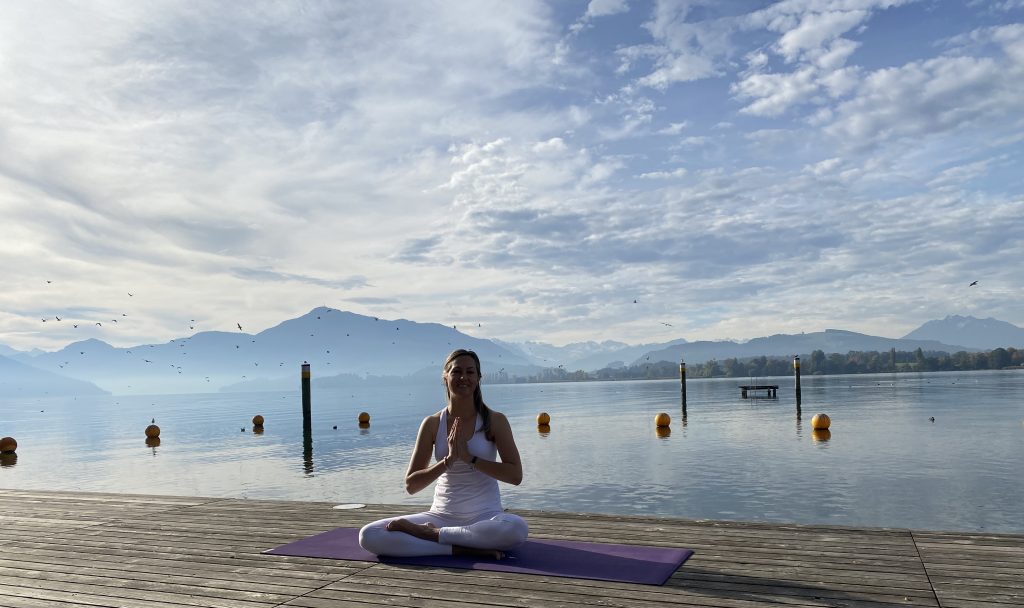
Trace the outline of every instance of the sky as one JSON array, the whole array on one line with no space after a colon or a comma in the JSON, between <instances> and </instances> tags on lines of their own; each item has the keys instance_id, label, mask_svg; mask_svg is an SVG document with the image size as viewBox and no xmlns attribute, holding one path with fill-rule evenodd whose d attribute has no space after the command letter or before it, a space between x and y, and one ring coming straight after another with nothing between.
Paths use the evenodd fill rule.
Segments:
<instances>
[{"instance_id":1,"label":"sky","mask_svg":"<svg viewBox=\"0 0 1024 608\"><path fill-rule=\"evenodd\" d=\"M160 342L206 330L257 332L323 305L370 316L454 325L477 337L546 342L735 339L837 328L896 338L931 320L956 313L1024 325L1024 170L1024 0L834 0L633 2L629 0L164 2L10 0L0 9L0 345L54 350L76 340L96 337L116 346Z\"/></svg>"}]
</instances>

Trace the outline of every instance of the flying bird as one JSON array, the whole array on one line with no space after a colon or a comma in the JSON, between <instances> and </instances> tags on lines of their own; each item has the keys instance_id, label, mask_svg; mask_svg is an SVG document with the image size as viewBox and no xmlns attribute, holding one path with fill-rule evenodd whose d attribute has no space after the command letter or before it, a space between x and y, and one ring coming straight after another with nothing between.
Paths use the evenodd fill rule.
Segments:
<instances>
[{"instance_id":1,"label":"flying bird","mask_svg":"<svg viewBox=\"0 0 1024 608\"><path fill-rule=\"evenodd\" d=\"M242 325L241 327L240 323L236 323L237 327L238 327L239 331L242 331Z\"/></svg>"},{"instance_id":2,"label":"flying bird","mask_svg":"<svg viewBox=\"0 0 1024 608\"><path fill-rule=\"evenodd\" d=\"M133 297L133 293L132 295L129 291L128 294L130 297Z\"/></svg>"},{"instance_id":3,"label":"flying bird","mask_svg":"<svg viewBox=\"0 0 1024 608\"><path fill-rule=\"evenodd\" d=\"M977 279L969 284L969 286L976 286L978 283Z\"/></svg>"},{"instance_id":4,"label":"flying bird","mask_svg":"<svg viewBox=\"0 0 1024 608\"><path fill-rule=\"evenodd\" d=\"M102 326L102 323L98 322L96 322L95 325L100 326Z\"/></svg>"},{"instance_id":5,"label":"flying bird","mask_svg":"<svg viewBox=\"0 0 1024 608\"><path fill-rule=\"evenodd\" d=\"M659 322L662 324L666 326L672 327L670 326L673 326L669 323L665 322Z\"/></svg>"},{"instance_id":6,"label":"flying bird","mask_svg":"<svg viewBox=\"0 0 1024 608\"><path fill-rule=\"evenodd\" d=\"M61 321L61 318L59 316L55 316L55 317L57 321Z\"/></svg>"}]
</instances>

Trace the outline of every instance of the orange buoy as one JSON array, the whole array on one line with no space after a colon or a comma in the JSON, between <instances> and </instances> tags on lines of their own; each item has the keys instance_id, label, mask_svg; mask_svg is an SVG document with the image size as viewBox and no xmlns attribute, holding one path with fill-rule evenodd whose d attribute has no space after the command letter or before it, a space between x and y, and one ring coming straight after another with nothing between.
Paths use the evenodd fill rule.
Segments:
<instances>
[{"instance_id":1,"label":"orange buoy","mask_svg":"<svg viewBox=\"0 0 1024 608\"><path fill-rule=\"evenodd\" d=\"M17 441L12 437L4 437L0 439L0 453L6 454L10 454L15 452L17 448Z\"/></svg>"},{"instance_id":2,"label":"orange buoy","mask_svg":"<svg viewBox=\"0 0 1024 608\"><path fill-rule=\"evenodd\" d=\"M264 424L264 417L261 415L255 415L252 419L252 423L254 427L262 427Z\"/></svg>"},{"instance_id":3,"label":"orange buoy","mask_svg":"<svg viewBox=\"0 0 1024 608\"><path fill-rule=\"evenodd\" d=\"M670 416L666 412L661 412L655 416L655 423L657 427L666 427L670 426L671 420Z\"/></svg>"},{"instance_id":4,"label":"orange buoy","mask_svg":"<svg viewBox=\"0 0 1024 608\"><path fill-rule=\"evenodd\" d=\"M550 418L549 414L545 412L541 412L536 419L538 425L550 425Z\"/></svg>"},{"instance_id":5,"label":"orange buoy","mask_svg":"<svg viewBox=\"0 0 1024 608\"><path fill-rule=\"evenodd\" d=\"M159 437L160 433L160 427L154 424L152 424L146 427L145 432L146 437L150 438L154 438Z\"/></svg>"},{"instance_id":6,"label":"orange buoy","mask_svg":"<svg viewBox=\"0 0 1024 608\"><path fill-rule=\"evenodd\" d=\"M366 412L362 412L358 415L358 419L359 423L364 424L368 424L370 421L370 415Z\"/></svg>"},{"instance_id":7,"label":"orange buoy","mask_svg":"<svg viewBox=\"0 0 1024 608\"><path fill-rule=\"evenodd\" d=\"M813 416L811 423L812 429L818 429L825 430L829 429L831 422L829 416L823 413L820 413Z\"/></svg>"}]
</instances>

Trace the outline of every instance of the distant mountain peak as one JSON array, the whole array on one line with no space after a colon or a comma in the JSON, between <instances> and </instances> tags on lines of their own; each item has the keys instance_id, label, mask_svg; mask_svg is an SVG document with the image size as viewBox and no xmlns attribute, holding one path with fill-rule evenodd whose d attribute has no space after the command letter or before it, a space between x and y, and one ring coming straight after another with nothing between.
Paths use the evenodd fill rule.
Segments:
<instances>
[{"instance_id":1,"label":"distant mountain peak","mask_svg":"<svg viewBox=\"0 0 1024 608\"><path fill-rule=\"evenodd\" d=\"M903 339L934 340L949 344L959 344L968 347L989 350L1001 347L1024 347L1024 329L1010 323L992 318L979 319L972 316L948 315L943 319L929 321L907 334Z\"/></svg>"}]
</instances>

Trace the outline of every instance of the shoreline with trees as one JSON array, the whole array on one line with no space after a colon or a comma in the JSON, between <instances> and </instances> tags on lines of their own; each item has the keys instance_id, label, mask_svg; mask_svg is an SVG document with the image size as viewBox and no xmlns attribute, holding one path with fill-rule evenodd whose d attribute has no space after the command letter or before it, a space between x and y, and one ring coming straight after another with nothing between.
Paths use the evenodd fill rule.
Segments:
<instances>
[{"instance_id":1,"label":"shoreline with trees","mask_svg":"<svg viewBox=\"0 0 1024 608\"><path fill-rule=\"evenodd\" d=\"M1024 368L1024 349L1002 347L987 351L946 353L941 351L923 351L919 348L914 351L851 351L845 354L835 353L827 354L820 350L800 355L802 375L823 375L992 370ZM673 379L679 379L679 362L660 361L606 368L590 372L582 370L568 371L562 368L547 368L532 376L507 376L497 379L497 384ZM745 358L730 358L687 365L687 378L737 378L793 375L793 362L791 357L760 356Z\"/></svg>"}]
</instances>

